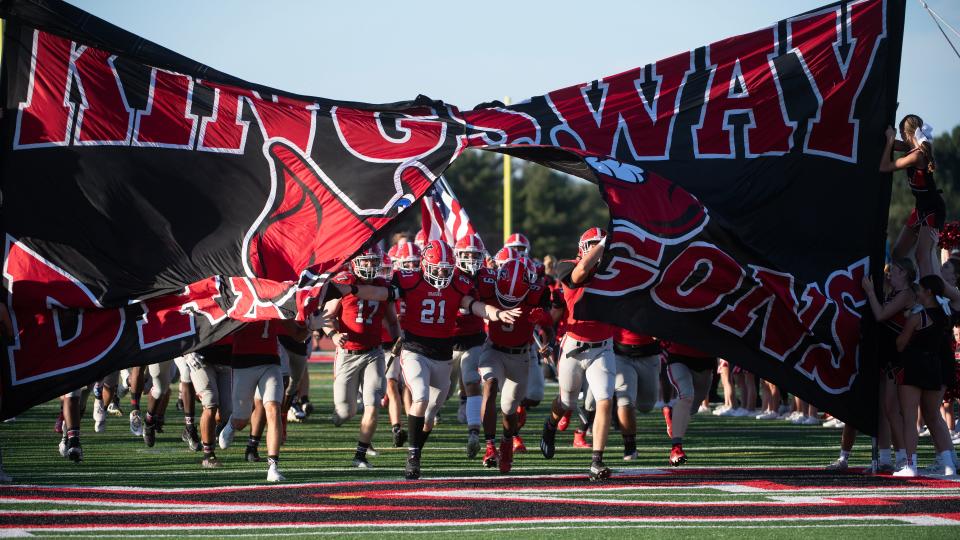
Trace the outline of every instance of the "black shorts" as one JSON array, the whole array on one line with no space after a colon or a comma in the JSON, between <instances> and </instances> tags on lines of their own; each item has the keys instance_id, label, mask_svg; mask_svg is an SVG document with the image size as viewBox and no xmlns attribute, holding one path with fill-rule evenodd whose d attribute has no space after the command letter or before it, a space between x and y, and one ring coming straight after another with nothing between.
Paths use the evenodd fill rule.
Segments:
<instances>
[{"instance_id":1,"label":"black shorts","mask_svg":"<svg viewBox=\"0 0 960 540\"><path fill-rule=\"evenodd\" d=\"M939 192L924 192L915 194L916 200L915 206L907 222L907 226L913 228L917 228L921 226L927 226L939 230L943 230L946 216L945 202L942 196Z\"/></svg>"}]
</instances>

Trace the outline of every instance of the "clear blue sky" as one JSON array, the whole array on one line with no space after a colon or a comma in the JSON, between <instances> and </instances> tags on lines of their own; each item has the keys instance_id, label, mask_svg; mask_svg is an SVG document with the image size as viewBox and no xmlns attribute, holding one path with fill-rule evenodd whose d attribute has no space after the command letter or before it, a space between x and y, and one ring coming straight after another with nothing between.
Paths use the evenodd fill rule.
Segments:
<instances>
[{"instance_id":1,"label":"clear blue sky","mask_svg":"<svg viewBox=\"0 0 960 540\"><path fill-rule=\"evenodd\" d=\"M622 71L724 38L764 27L780 19L830 3L826 0L689 0L653 1L561 0L505 4L498 2L409 1L404 2L342 1L165 0L152 2L128 0L69 0L73 4L126 29L208 65L244 79L303 94L376 103L412 99L419 93L466 108L508 95L516 101L562 87ZM900 91L900 113L919 113L938 133L960 123L960 63L917 0L908 0ZM928 4L956 28L960 28L960 0L928 0Z\"/></svg>"}]
</instances>

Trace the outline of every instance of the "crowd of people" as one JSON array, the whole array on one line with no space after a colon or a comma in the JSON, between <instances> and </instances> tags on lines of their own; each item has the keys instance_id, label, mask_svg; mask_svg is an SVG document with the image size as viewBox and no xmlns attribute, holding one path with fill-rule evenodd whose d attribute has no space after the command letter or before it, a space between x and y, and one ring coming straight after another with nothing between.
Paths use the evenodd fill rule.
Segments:
<instances>
[{"instance_id":1,"label":"crowd of people","mask_svg":"<svg viewBox=\"0 0 960 540\"><path fill-rule=\"evenodd\" d=\"M306 324L276 320L249 323L215 344L172 360L117 372L63 396L57 431L63 434L59 446L62 457L81 462L80 426L88 396L92 392L94 429L102 432L108 415L121 416L120 399L129 395L129 430L151 447L164 428L173 379L179 378L178 408L183 415L182 441L202 455L201 468L221 467L216 451L230 448L239 432L249 427L243 459L267 464L267 481L284 481L279 462L289 423L302 420L313 411L306 360L326 336L335 345L332 422L339 427L362 411L352 466L370 469L380 412L385 407L395 448L407 447L405 478L419 479L428 440L444 403L459 398L458 419L464 426L464 446L468 460L481 456L482 465L509 474L515 453L527 452L523 435L528 410L544 401L545 379L556 379L559 390L543 425L531 430L545 459L554 458L559 433L574 425L572 446L593 449L587 475L593 480L608 479L612 471L603 461L612 429L620 432L624 461L637 460L637 413L661 412L670 446L667 462L676 467L688 461L683 440L694 414L712 414L843 428L840 457L828 469L845 471L857 431L769 382L728 361L678 342L666 341L601 322L576 319L573 308L601 265L607 232L593 227L580 236L575 260L535 259L528 238L516 232L498 251L488 251L477 234L464 236L451 245L440 240L398 235L388 251L372 246L356 256L331 280L323 303ZM956 393L944 391L955 386L954 329L960 309L960 254L940 264L936 233L943 228L944 207L933 180L934 160L922 122L911 114L900 123L901 141L889 132L881 171L905 169L919 204L895 246L882 288L866 277L863 284L873 315L882 325L878 364L882 366L879 467L898 476L917 476L916 449L920 432L928 432L938 455L926 473L956 474ZM904 156L891 160L892 151L904 152ZM265 435L266 458L259 453Z\"/></svg>"}]
</instances>

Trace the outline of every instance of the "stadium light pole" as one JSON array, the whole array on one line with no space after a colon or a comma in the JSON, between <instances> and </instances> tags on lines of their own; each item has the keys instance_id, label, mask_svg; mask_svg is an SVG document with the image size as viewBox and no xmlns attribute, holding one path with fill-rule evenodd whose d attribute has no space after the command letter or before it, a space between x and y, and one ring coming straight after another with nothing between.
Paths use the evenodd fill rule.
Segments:
<instances>
[{"instance_id":1,"label":"stadium light pole","mask_svg":"<svg viewBox=\"0 0 960 540\"><path fill-rule=\"evenodd\" d=\"M506 243L511 232L512 226L512 185L511 156L503 153L503 242ZM510 98L508 96L504 98L504 103L509 106L510 104Z\"/></svg>"}]
</instances>

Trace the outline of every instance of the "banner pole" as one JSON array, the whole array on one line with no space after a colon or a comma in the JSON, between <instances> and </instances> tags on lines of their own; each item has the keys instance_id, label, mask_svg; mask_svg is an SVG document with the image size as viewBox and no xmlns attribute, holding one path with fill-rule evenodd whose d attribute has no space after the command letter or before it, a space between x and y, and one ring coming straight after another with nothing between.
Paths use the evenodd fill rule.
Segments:
<instances>
[{"instance_id":1,"label":"banner pole","mask_svg":"<svg viewBox=\"0 0 960 540\"><path fill-rule=\"evenodd\" d=\"M511 232L512 226L512 181L511 156L503 153L503 242L506 243ZM510 105L510 98L508 96L504 98L505 105Z\"/></svg>"}]
</instances>

